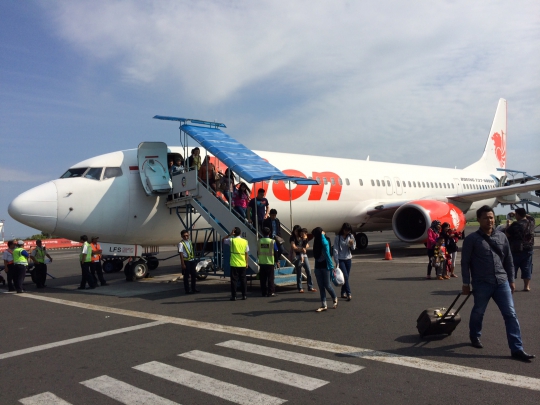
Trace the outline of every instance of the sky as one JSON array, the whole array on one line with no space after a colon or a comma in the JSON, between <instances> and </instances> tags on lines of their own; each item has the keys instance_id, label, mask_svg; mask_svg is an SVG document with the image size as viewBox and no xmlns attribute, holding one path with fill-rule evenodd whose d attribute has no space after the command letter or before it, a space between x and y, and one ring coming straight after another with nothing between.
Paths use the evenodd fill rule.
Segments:
<instances>
[{"instance_id":1,"label":"sky","mask_svg":"<svg viewBox=\"0 0 540 405\"><path fill-rule=\"evenodd\" d=\"M78 0L34 1L2 0L0 6L0 218L5 220L5 238L28 236L38 232L11 219L6 211L10 201L22 192L61 175L69 166L96 155L136 147L141 141L161 141L178 145L178 125L151 119L156 114L220 121L227 125L227 133L252 149L382 161L462 168L476 161L483 151L499 98L508 99L507 167L540 175L540 4L537 0L495 1L427 1L404 2L399 0L331 1L210 1Z\"/></svg>"}]
</instances>

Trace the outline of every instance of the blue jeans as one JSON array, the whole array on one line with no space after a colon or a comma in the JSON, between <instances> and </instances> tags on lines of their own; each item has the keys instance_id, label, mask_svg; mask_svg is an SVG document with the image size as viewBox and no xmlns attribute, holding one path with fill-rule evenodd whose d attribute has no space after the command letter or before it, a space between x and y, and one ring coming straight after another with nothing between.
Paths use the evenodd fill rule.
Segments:
<instances>
[{"instance_id":1,"label":"blue jeans","mask_svg":"<svg viewBox=\"0 0 540 405\"><path fill-rule=\"evenodd\" d=\"M352 259L348 259L342 260L340 258L339 263L339 267L342 271L344 276L345 282L341 288L341 295L351 295L351 292L349 284L349 277L352 263Z\"/></svg>"},{"instance_id":2,"label":"blue jeans","mask_svg":"<svg viewBox=\"0 0 540 405\"><path fill-rule=\"evenodd\" d=\"M246 209L242 207L236 206L233 208L239 213L242 218L246 218Z\"/></svg>"},{"instance_id":3,"label":"blue jeans","mask_svg":"<svg viewBox=\"0 0 540 405\"><path fill-rule=\"evenodd\" d=\"M326 301L326 293L325 289L327 290L334 301L338 298L337 297L332 285L330 278L330 273L327 269L323 269L315 268L315 274L319 288L321 300L323 306L327 306Z\"/></svg>"},{"instance_id":4,"label":"blue jeans","mask_svg":"<svg viewBox=\"0 0 540 405\"><path fill-rule=\"evenodd\" d=\"M532 249L528 251L516 252L512 252L513 261L515 273L515 278L517 278L519 267L521 270L521 279L530 280L532 275L533 260L533 251Z\"/></svg>"},{"instance_id":5,"label":"blue jeans","mask_svg":"<svg viewBox=\"0 0 540 405\"><path fill-rule=\"evenodd\" d=\"M472 282L472 293L474 297L474 305L471 313L469 325L470 331L470 338L480 338L481 334L483 317L488 304L491 297L495 302L500 310L505 322L507 338L511 352L523 350L520 327L515 310L510 287L508 282L501 284L492 284L484 282Z\"/></svg>"},{"instance_id":6,"label":"blue jeans","mask_svg":"<svg viewBox=\"0 0 540 405\"><path fill-rule=\"evenodd\" d=\"M302 290L302 268L304 268L306 273L308 290L314 289L313 288L313 283L310 266L309 261L307 257L305 257L303 262L302 264L301 259L298 259L296 266L295 266L297 278L297 286L298 290Z\"/></svg>"}]
</instances>

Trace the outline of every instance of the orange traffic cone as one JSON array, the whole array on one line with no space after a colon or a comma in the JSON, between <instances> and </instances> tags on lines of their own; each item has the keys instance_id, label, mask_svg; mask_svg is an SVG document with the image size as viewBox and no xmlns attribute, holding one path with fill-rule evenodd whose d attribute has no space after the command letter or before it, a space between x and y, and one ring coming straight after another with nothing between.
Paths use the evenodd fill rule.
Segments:
<instances>
[{"instance_id":1,"label":"orange traffic cone","mask_svg":"<svg viewBox=\"0 0 540 405\"><path fill-rule=\"evenodd\" d=\"M393 260L392 257L390 250L389 244L388 243L386 244L385 255L384 260Z\"/></svg>"}]
</instances>

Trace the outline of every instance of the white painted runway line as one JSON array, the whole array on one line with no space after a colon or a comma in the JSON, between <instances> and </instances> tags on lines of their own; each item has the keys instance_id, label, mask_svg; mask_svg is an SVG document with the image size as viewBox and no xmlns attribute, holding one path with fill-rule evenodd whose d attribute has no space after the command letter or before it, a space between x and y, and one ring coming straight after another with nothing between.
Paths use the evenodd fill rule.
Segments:
<instances>
[{"instance_id":1,"label":"white painted runway line","mask_svg":"<svg viewBox=\"0 0 540 405\"><path fill-rule=\"evenodd\" d=\"M51 343L14 351L0 354L0 360L35 352L41 351L53 348L90 340L123 333L152 327L164 324L167 322L157 321L133 326L85 336L65 340Z\"/></svg>"},{"instance_id":2,"label":"white painted runway line","mask_svg":"<svg viewBox=\"0 0 540 405\"><path fill-rule=\"evenodd\" d=\"M323 358L274 348L233 340L226 341L215 345L230 348L246 352L278 359L319 368L326 370L338 372L347 374L351 374L364 368L364 367L356 365Z\"/></svg>"},{"instance_id":3,"label":"white painted runway line","mask_svg":"<svg viewBox=\"0 0 540 405\"><path fill-rule=\"evenodd\" d=\"M146 319L206 330L213 332L218 332L296 346L338 354L344 354L369 360L399 365L416 369L429 371L503 385L540 391L540 379L524 376L458 365L419 358L404 356L334 343L256 330L174 317L83 303L26 293L28 294L17 294L16 297L34 299L74 307Z\"/></svg>"},{"instance_id":4,"label":"white painted runway line","mask_svg":"<svg viewBox=\"0 0 540 405\"><path fill-rule=\"evenodd\" d=\"M182 369L171 366L160 362L153 361L134 367L134 369L183 385L189 388L227 400L242 405L279 405L287 401L285 400L264 394L233 384L228 383Z\"/></svg>"},{"instance_id":5,"label":"white painted runway line","mask_svg":"<svg viewBox=\"0 0 540 405\"><path fill-rule=\"evenodd\" d=\"M301 389L312 391L329 383L326 381L286 371L228 357L218 355L197 350L195 350L181 354L179 356L235 371L295 387Z\"/></svg>"},{"instance_id":6,"label":"white painted runway line","mask_svg":"<svg viewBox=\"0 0 540 405\"><path fill-rule=\"evenodd\" d=\"M71 405L70 403L58 397L50 392L47 392L19 400L23 405Z\"/></svg>"},{"instance_id":7,"label":"white painted runway line","mask_svg":"<svg viewBox=\"0 0 540 405\"><path fill-rule=\"evenodd\" d=\"M159 396L113 378L105 375L93 379L81 382L81 384L89 388L116 400L121 403L127 405L179 405L178 403Z\"/></svg>"}]
</instances>

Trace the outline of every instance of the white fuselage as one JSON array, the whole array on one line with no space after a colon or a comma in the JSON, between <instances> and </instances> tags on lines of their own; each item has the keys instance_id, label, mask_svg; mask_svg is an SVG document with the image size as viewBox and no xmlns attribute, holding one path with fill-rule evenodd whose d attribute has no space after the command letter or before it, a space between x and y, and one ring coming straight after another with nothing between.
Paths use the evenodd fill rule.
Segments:
<instances>
[{"instance_id":1,"label":"white fuselage","mask_svg":"<svg viewBox=\"0 0 540 405\"><path fill-rule=\"evenodd\" d=\"M310 229L319 226L328 231L337 231L344 222L350 222L358 232L392 229L392 222L370 219L366 208L381 204L422 199L446 201L446 196L479 189L497 187L491 173L431 167L269 152L255 152L287 174L319 178L321 186L303 186L292 184L292 203L289 199L289 191L283 182L270 182L266 196L271 208L275 208L282 223L290 228L291 222L290 209L292 205L292 222ZM82 177L57 179L22 194L17 198L32 200L30 193L38 189L42 196L45 221L37 214L27 215L25 223L46 232L77 241L81 234L98 235L103 242L149 245L168 245L177 243L182 226L174 210L170 210L166 205L167 196L147 196L144 191L138 169L137 150L133 149L98 156L76 164L72 168L122 167L122 175L114 178L96 180ZM486 204L494 207L497 203L494 198L460 206L468 219L472 217L476 208ZM169 147L170 151L184 154L184 149L180 147ZM196 227L208 227L201 219ZM265 184L249 185L257 189Z\"/></svg>"}]
</instances>

